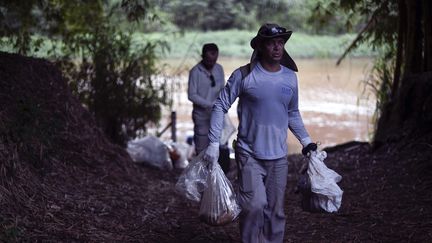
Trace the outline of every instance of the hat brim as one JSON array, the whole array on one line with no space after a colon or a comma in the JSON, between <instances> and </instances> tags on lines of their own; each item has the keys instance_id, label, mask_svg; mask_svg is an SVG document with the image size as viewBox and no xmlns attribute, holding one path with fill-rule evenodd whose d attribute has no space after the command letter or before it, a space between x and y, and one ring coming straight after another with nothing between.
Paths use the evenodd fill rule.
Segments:
<instances>
[{"instance_id":1,"label":"hat brim","mask_svg":"<svg viewBox=\"0 0 432 243\"><path fill-rule=\"evenodd\" d=\"M276 38L283 38L285 42L286 43L291 36L292 32L293 31L287 31L287 32L270 36L267 36L259 34L252 39L250 43L250 45L254 50L258 46L261 41Z\"/></svg>"}]
</instances>

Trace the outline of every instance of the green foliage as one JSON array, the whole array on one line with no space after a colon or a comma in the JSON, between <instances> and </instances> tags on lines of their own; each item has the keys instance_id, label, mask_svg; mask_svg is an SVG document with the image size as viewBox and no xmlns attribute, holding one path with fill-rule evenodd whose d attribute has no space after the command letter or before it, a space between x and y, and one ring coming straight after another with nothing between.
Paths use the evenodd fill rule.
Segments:
<instances>
[{"instance_id":1,"label":"green foliage","mask_svg":"<svg viewBox=\"0 0 432 243\"><path fill-rule=\"evenodd\" d=\"M376 101L375 110L374 114L372 118L375 126L374 129L374 133L376 132L378 121L382 114L386 105L391 100L393 80L393 76L395 65L394 53L396 50L391 46L387 45L382 48L382 52L375 60L374 65L368 78L363 81L364 87L363 93L367 93L368 90L371 90L374 96Z\"/></svg>"},{"instance_id":2,"label":"green foliage","mask_svg":"<svg viewBox=\"0 0 432 243\"><path fill-rule=\"evenodd\" d=\"M10 1L1 5L0 10L0 26L4 27L0 33L3 41L2 45L8 45L21 53L36 53L48 38L52 49L47 53L61 56L51 56L59 64L73 91L95 116L97 122L113 142L124 145L127 140L135 137L139 133L146 131L146 123L159 121L161 114L161 105L166 104L167 100L165 84L163 80L154 81L157 70L155 64L157 59L155 50L159 45L163 46L163 42L142 40L139 44L132 43L132 36L127 29L120 29L118 23L124 23L128 21L147 21L152 18L150 6L147 0L97 1L37 0L32 1ZM131 29L135 26L131 23L127 26Z\"/></svg>"},{"instance_id":3,"label":"green foliage","mask_svg":"<svg viewBox=\"0 0 432 243\"><path fill-rule=\"evenodd\" d=\"M317 0L311 17L309 21L318 25L319 29L323 28L325 30L327 26L333 26L329 28L338 28L330 31L340 32L343 24L347 30L353 30L360 33L352 48L354 49L361 44L367 42L371 44L375 48L379 49L384 46L389 45L396 45L397 37L398 9L397 11L397 1L377 0L366 0L362 1L352 0Z\"/></svg>"},{"instance_id":4,"label":"green foliage","mask_svg":"<svg viewBox=\"0 0 432 243\"><path fill-rule=\"evenodd\" d=\"M239 24L236 20L237 14L240 10L241 6L233 1L207 0L208 1L196 0L192 0L190 1L172 1L164 6L164 11L172 13L171 20L178 26L183 29L215 30L232 28Z\"/></svg>"},{"instance_id":5,"label":"green foliage","mask_svg":"<svg viewBox=\"0 0 432 243\"><path fill-rule=\"evenodd\" d=\"M153 76L157 71L155 64L156 58L154 50L158 43L148 42L136 52L131 52L131 35L119 32L108 27L104 29L99 29L93 34L87 34L77 41L87 43L81 51L86 54L81 57L81 61L76 64L70 59L65 59L60 63L67 76L73 91L88 108L94 113L99 124L113 141L124 145L128 139L136 137L139 132L145 131L147 122L157 122L161 117L160 104L167 104L166 91L166 85L164 81L155 82Z\"/></svg>"},{"instance_id":6,"label":"green foliage","mask_svg":"<svg viewBox=\"0 0 432 243\"><path fill-rule=\"evenodd\" d=\"M314 21L309 21L313 13L313 7L322 0L310 0L306 1L300 0L247 0L193 0L187 1L175 0L171 1L153 0L152 2L162 13L166 22L172 23L180 29L185 30L217 30L236 29L255 30L262 24L266 22L278 23L296 31L311 33L340 34L346 32L344 26L344 21L349 20L356 26L358 18L353 18L354 14L348 15L343 13L338 17L334 17L331 25L320 26Z\"/></svg>"},{"instance_id":7,"label":"green foliage","mask_svg":"<svg viewBox=\"0 0 432 243\"><path fill-rule=\"evenodd\" d=\"M256 30L252 31L240 30L225 30L223 31L202 32L192 31L188 31L181 34L177 33L172 34L156 33L147 34L141 33L134 33L134 42L138 43L147 38L157 40L162 40L168 43L175 43L175 45L171 45L170 51L164 53L168 54L165 58L195 58L199 61L202 45L207 42L213 42L219 45L220 55L226 57L234 57L249 58L252 52L250 45L250 41L256 34ZM340 56L355 37L355 34L346 34L337 36L329 35L313 35L302 33L294 32L287 44L287 49L292 56L298 58L312 58L316 57L335 58ZM352 57L369 57L377 54L366 42L350 53ZM162 57L163 53L159 52Z\"/></svg>"},{"instance_id":8,"label":"green foliage","mask_svg":"<svg viewBox=\"0 0 432 243\"><path fill-rule=\"evenodd\" d=\"M97 25L91 25L89 31L79 32L66 40L65 53L70 53L72 58L63 61L63 66L70 75L69 80L74 92L89 109L95 114L97 122L114 142L125 145L128 140L135 137L140 133L145 131L147 122L158 122L161 117L161 105L167 104L166 86L163 80L156 84L153 76L157 71L155 64L156 58L155 49L161 42L143 41L132 50L132 39L130 33L121 31L110 24L109 16L105 16ZM79 52L81 60L80 65L71 65L73 58ZM134 15L128 14L128 18L135 18Z\"/></svg>"},{"instance_id":9,"label":"green foliage","mask_svg":"<svg viewBox=\"0 0 432 243\"><path fill-rule=\"evenodd\" d=\"M349 32L357 32L361 28L365 18L358 9L343 8L344 4L349 1L329 0L316 0L312 1L308 1L308 9L310 9L310 14L307 20L308 27L314 27L310 30L318 34L339 34Z\"/></svg>"},{"instance_id":10,"label":"green foliage","mask_svg":"<svg viewBox=\"0 0 432 243\"><path fill-rule=\"evenodd\" d=\"M309 33L315 33L315 26L311 25L308 20L312 14L312 6L315 4L316 0L300 1L302 0L281 0L277 1L257 1L253 8L256 16L256 23L255 30L263 23L270 22L274 23L278 23L286 27L295 31ZM246 0L244 4L248 4ZM325 32L327 34L331 32Z\"/></svg>"},{"instance_id":11,"label":"green foliage","mask_svg":"<svg viewBox=\"0 0 432 243\"><path fill-rule=\"evenodd\" d=\"M44 8L43 3L37 0L29 0L3 1L0 2L0 37L10 37L0 39L0 46L10 45L20 53L27 53L31 47L37 49L41 41L32 39L32 35L36 33L36 29L41 32L45 32L46 28L50 28L51 24L45 21L45 14L40 10Z\"/></svg>"},{"instance_id":12,"label":"green foliage","mask_svg":"<svg viewBox=\"0 0 432 243\"><path fill-rule=\"evenodd\" d=\"M402 1L374 0L355 1L357 0L320 0L315 9L315 13L316 19L324 23L328 23L331 18L341 12L350 15L360 14L362 19L358 34L346 52L351 52L363 43L368 42L377 50L384 50L376 60L370 78L365 81L365 89L370 88L376 97L376 104L374 117L375 129L374 133L375 139L380 136L380 129L385 131L387 126L391 125L392 121L387 121L387 124L379 128L378 123L382 116L395 100L396 95L401 71L401 66L405 64L402 58L402 49L397 46L406 48L406 44L402 38L398 41L398 35L404 35L398 31L400 21L399 4L404 2ZM346 20L347 25L351 25L350 20ZM417 11L413 8L406 11Z\"/></svg>"}]
</instances>

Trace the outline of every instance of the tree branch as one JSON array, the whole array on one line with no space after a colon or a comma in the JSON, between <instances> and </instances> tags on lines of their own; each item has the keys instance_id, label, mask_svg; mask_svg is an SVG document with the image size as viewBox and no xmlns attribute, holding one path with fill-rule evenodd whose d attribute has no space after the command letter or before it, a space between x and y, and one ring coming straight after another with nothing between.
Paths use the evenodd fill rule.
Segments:
<instances>
[{"instance_id":1,"label":"tree branch","mask_svg":"<svg viewBox=\"0 0 432 243\"><path fill-rule=\"evenodd\" d=\"M386 5L388 1L388 0L382 3L379 8L374 11L371 17L367 23L358 34L354 40L353 40L349 46L344 52L340 58L339 56L338 62L337 60L336 65L339 65L344 58L345 58L347 54L353 50L356 46L358 42L359 41L363 38L363 34L370 28L376 19L378 14Z\"/></svg>"}]
</instances>

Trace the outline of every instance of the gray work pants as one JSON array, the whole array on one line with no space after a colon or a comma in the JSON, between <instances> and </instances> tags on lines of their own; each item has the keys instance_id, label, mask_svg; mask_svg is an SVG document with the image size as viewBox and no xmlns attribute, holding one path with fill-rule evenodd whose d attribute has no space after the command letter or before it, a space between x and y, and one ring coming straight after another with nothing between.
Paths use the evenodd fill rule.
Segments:
<instances>
[{"instance_id":1,"label":"gray work pants","mask_svg":"<svg viewBox=\"0 0 432 243\"><path fill-rule=\"evenodd\" d=\"M287 157L274 160L263 160L255 159L246 152L239 149L235 152L239 170L239 189L238 198L242 211L240 215L240 229L242 242L246 243L265 242L283 242L286 218L284 211L284 195L287 182L288 168Z\"/></svg>"},{"instance_id":2,"label":"gray work pants","mask_svg":"<svg viewBox=\"0 0 432 243\"><path fill-rule=\"evenodd\" d=\"M208 137L209 125L209 120L207 121L199 120L201 121L196 122L194 126L194 138L195 150L196 154L198 154L202 151L207 148L210 142Z\"/></svg>"},{"instance_id":3,"label":"gray work pants","mask_svg":"<svg viewBox=\"0 0 432 243\"><path fill-rule=\"evenodd\" d=\"M198 154L202 151L208 147L210 140L209 142L208 136L210 124L210 118L211 116L210 111L203 108L201 108L194 106L193 112L192 113L192 117L194 124L194 138L195 150L196 154Z\"/></svg>"}]
</instances>

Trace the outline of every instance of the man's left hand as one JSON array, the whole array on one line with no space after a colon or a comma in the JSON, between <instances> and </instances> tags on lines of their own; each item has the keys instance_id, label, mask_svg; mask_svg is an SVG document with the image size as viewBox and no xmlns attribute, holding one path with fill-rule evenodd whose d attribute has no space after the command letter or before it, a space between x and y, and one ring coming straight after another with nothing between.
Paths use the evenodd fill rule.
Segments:
<instances>
[{"instance_id":1,"label":"man's left hand","mask_svg":"<svg viewBox=\"0 0 432 243\"><path fill-rule=\"evenodd\" d=\"M302 154L306 156L307 155L312 151L316 151L317 149L317 144L315 143L310 143L302 149Z\"/></svg>"}]
</instances>

